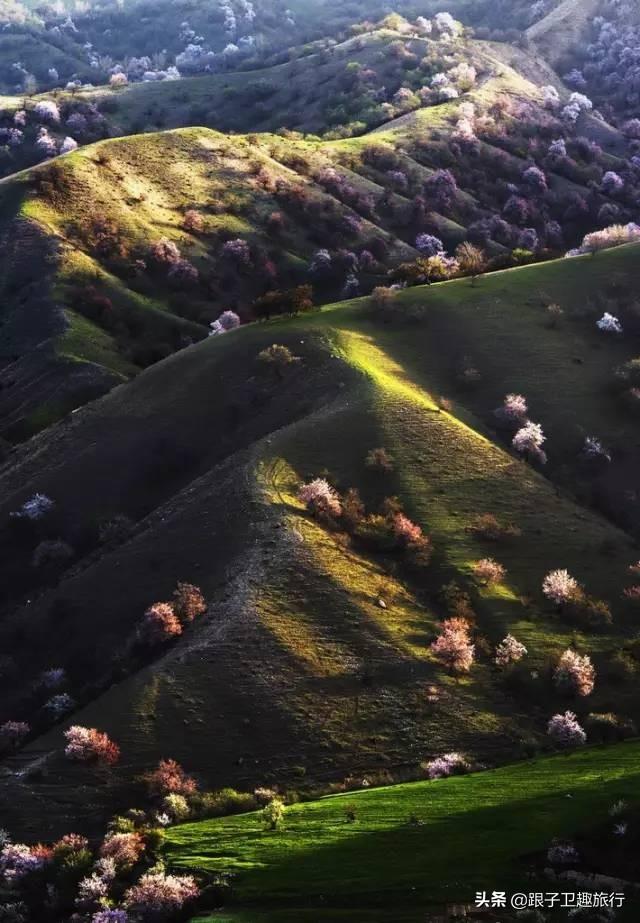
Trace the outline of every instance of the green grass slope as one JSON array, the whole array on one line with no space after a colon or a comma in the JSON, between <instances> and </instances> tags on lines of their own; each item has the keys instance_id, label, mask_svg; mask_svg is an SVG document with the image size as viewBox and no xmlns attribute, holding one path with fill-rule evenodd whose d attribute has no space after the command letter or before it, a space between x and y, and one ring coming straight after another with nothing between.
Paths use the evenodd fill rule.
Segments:
<instances>
[{"instance_id":1,"label":"green grass slope","mask_svg":"<svg viewBox=\"0 0 640 923\"><path fill-rule=\"evenodd\" d=\"M266 911L274 905L274 919L279 919L278 913L313 907L320 916L313 919L339 920L348 907L375 914L385 908L400 913L399 919L422 920L429 906L473 902L476 892L497 889L513 892L540 890L529 877L532 871L554 838L569 838L606 820L609 807L619 799L634 799L640 771L640 745L633 743L516 764L468 776L357 791L287 808L281 830L267 832L258 813L177 826L167 833L167 858L173 867L231 874L234 904ZM346 809L355 811L356 822L348 823ZM209 921L225 921L225 914L213 914Z\"/></svg>"},{"instance_id":2,"label":"green grass slope","mask_svg":"<svg viewBox=\"0 0 640 923\"><path fill-rule=\"evenodd\" d=\"M611 439L599 393L606 369L633 354L631 343L604 341L599 363L560 362L593 337L591 321L568 320L555 331L536 330L539 308L526 300L539 287L569 310L605 272L632 277L638 249L628 248L581 261L556 263L498 274L473 286L468 281L403 292L393 324L373 320L363 299L297 318L254 325L182 351L18 449L2 472L2 546L8 584L16 595L3 620L2 646L16 652L16 673L3 698L3 718L16 718L34 707L33 685L40 671L59 662L68 669L80 707L69 720L106 729L123 747L123 764L106 787L82 772L72 778L60 756L62 729L38 719L42 733L15 757L12 773L46 757L50 768L43 778L7 774L2 781L2 806L12 825L34 834L34 823L62 830L70 817L91 825L110 805L127 803L132 777L164 755L177 758L208 785L315 782L374 771L405 772L426 757L459 748L488 763L501 762L543 744L547 719L560 708L577 707L580 713L612 711L638 720L637 665L633 655L638 616L620 596L638 551L630 538L509 453L481 418L523 363L529 369L534 338L552 337L540 386L523 380L534 414L548 429L551 460L572 420ZM311 521L296 498L297 483L327 470L341 492L356 485L371 509L393 492L434 540L434 561L424 575L411 575L389 556L369 554ZM436 662L428 647L443 611L438 589L453 578L470 591L476 612L478 635L487 652L510 631L528 646L527 676L520 687L507 688L484 653L470 675L457 682ZM210 603L209 615L176 645L145 665L130 660L129 643L147 605L168 596L180 578L201 584ZM20 597L33 582L30 545L15 545L6 516L37 490L56 500L55 534L74 545L76 558L66 570L40 575L39 591ZM503 367L494 391L455 392L448 411L435 401L445 389L454 310L459 312L458 330L486 315L486 348ZM545 573L565 566L595 595L613 606L614 624L599 635L575 629L546 605L539 590ZM597 688L587 701L576 703L557 695L550 680L550 665L570 643L591 654L598 672ZM517 524L523 537L499 548L474 538L468 527L483 512ZM273 342L285 344L302 360L281 380L260 370L256 355ZM494 554L509 570L505 583L491 590L473 585L472 562ZM98 525L119 513L134 521L132 534L116 549L97 544ZM378 481L364 465L367 450L383 444L396 459L394 474ZM413 299L423 303L424 319L408 324L402 310ZM553 416L551 396L563 392L562 416ZM495 350L491 325L504 332ZM424 692L430 684L438 689L435 703Z\"/></svg>"}]
</instances>

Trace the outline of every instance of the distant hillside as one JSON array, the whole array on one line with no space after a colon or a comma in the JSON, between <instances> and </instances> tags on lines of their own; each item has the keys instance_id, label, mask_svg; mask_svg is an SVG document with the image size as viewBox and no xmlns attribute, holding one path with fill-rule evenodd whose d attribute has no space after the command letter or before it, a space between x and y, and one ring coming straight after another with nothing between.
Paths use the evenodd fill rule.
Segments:
<instances>
[{"instance_id":1,"label":"distant hillside","mask_svg":"<svg viewBox=\"0 0 640 923\"><path fill-rule=\"evenodd\" d=\"M227 100L203 118L227 125L276 126L287 111L288 125L308 129L338 122L330 137L357 131L357 137L323 141L297 134L226 136L201 129L112 140L17 175L2 186L6 235L28 232L18 262L6 251L3 359L5 387L0 398L0 433L15 443L142 368L206 334L208 325L226 308L243 318L285 311L295 298L317 304L373 289L402 263L415 260L418 234L433 234L451 254L464 239L480 246L493 267L562 253L595 227L638 218L639 179L630 162L631 150L624 136L597 116L583 111L573 123L559 117L566 92L544 62L512 47L482 41L457 46L446 66L430 43L380 29L303 60L271 68L268 78L248 74L195 78L174 84L136 84L117 93L69 96L59 105L66 118L80 117L82 105L101 115L88 134L139 130L144 126L136 113L150 112L157 103L164 113L158 123L196 119L197 100ZM468 80L460 97L442 102L438 89L427 89L426 104L406 84L406 61L411 75L420 60L419 71L409 81L417 86L438 66L445 81ZM26 285L20 273L39 262L44 247L48 269L40 286ZM393 103L378 103L369 81L370 64L377 66L374 83L384 81ZM267 108L245 106L243 92L255 97L261 85L272 85ZM324 275L313 270L315 254L326 249L332 267ZM542 87L559 86L556 109L545 108ZM236 239L247 257L227 256L226 244ZM173 249L163 254L153 251L165 238ZM356 123L342 125L351 103ZM385 123L366 133L367 118ZM348 85L343 102L336 89Z\"/></svg>"}]
</instances>

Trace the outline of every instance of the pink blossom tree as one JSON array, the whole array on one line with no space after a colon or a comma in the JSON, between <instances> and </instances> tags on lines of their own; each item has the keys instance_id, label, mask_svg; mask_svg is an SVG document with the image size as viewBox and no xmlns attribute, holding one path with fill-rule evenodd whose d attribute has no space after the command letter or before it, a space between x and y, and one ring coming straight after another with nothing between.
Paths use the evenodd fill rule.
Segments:
<instances>
[{"instance_id":1,"label":"pink blossom tree","mask_svg":"<svg viewBox=\"0 0 640 923\"><path fill-rule=\"evenodd\" d=\"M145 613L141 626L140 633L142 638L151 645L161 644L167 641L175 639L182 634L182 626L175 612L172 604L168 602L158 602L150 606Z\"/></svg>"},{"instance_id":2,"label":"pink blossom tree","mask_svg":"<svg viewBox=\"0 0 640 923\"><path fill-rule=\"evenodd\" d=\"M578 594L580 589L578 582L569 573L566 569L558 569L550 572L545 576L542 586L542 591L546 598L552 601L559 606L566 604Z\"/></svg>"},{"instance_id":3,"label":"pink blossom tree","mask_svg":"<svg viewBox=\"0 0 640 923\"><path fill-rule=\"evenodd\" d=\"M474 563L473 568L474 575L476 579L487 586L491 586L501 583L504 579L506 575L506 571L505 567L497 562L492 558L484 558Z\"/></svg>"},{"instance_id":4,"label":"pink blossom tree","mask_svg":"<svg viewBox=\"0 0 640 923\"><path fill-rule=\"evenodd\" d=\"M496 647L494 662L498 667L505 668L520 661L528 652L526 647L513 636L509 633Z\"/></svg>"},{"instance_id":5,"label":"pink blossom tree","mask_svg":"<svg viewBox=\"0 0 640 923\"><path fill-rule=\"evenodd\" d=\"M466 619L455 617L443 621L441 627L441 634L431 645L431 650L446 666L453 673L468 673L474 661L475 648L470 639L470 625Z\"/></svg>"},{"instance_id":6,"label":"pink blossom tree","mask_svg":"<svg viewBox=\"0 0 640 923\"><path fill-rule=\"evenodd\" d=\"M341 504L337 493L325 479L317 478L299 488L298 495L299 499L305 504L308 510L317 516L328 516L335 519L340 516L342 512Z\"/></svg>"},{"instance_id":7,"label":"pink blossom tree","mask_svg":"<svg viewBox=\"0 0 640 923\"><path fill-rule=\"evenodd\" d=\"M559 689L573 693L583 697L588 695L594 690L596 671L588 655L580 655L569 647L562 655L554 672L554 682Z\"/></svg>"},{"instance_id":8,"label":"pink blossom tree","mask_svg":"<svg viewBox=\"0 0 640 923\"><path fill-rule=\"evenodd\" d=\"M199 889L193 877L168 875L162 872L148 872L124 894L124 906L127 910L145 921L162 920L182 910L186 903L196 898L199 894Z\"/></svg>"},{"instance_id":9,"label":"pink blossom tree","mask_svg":"<svg viewBox=\"0 0 640 923\"><path fill-rule=\"evenodd\" d=\"M76 761L90 763L90 762L111 765L115 764L120 759L120 750L117 744L110 739L107 734L96 729L76 725L69 728L65 733L67 744L65 748L65 754L68 758Z\"/></svg>"}]
</instances>

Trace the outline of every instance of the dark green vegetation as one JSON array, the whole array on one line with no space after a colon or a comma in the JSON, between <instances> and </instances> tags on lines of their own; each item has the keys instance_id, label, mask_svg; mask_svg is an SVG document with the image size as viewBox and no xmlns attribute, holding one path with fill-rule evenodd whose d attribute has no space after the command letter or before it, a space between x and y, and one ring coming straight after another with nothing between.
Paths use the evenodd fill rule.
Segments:
<instances>
[{"instance_id":1,"label":"dark green vegetation","mask_svg":"<svg viewBox=\"0 0 640 923\"><path fill-rule=\"evenodd\" d=\"M571 839L606 819L609 808L618 800L635 798L640 772L640 745L632 743L527 762L469 776L347 793L287 808L281 829L267 832L259 814L249 814L179 826L168 833L167 857L174 867L230 874L234 904L247 908L255 903L263 912L271 905L289 913L312 906L323 920L341 920L338 910L394 908L400 919L422 920L429 905L473 902L476 893L492 887L509 892L544 890L541 874L548 846L554 838ZM607 848L616 852L615 839L609 832ZM227 919L224 913L206 918L221 923ZM352 811L356 821L349 822L347 813ZM539 876L538 883L530 877L532 870Z\"/></svg>"}]
</instances>

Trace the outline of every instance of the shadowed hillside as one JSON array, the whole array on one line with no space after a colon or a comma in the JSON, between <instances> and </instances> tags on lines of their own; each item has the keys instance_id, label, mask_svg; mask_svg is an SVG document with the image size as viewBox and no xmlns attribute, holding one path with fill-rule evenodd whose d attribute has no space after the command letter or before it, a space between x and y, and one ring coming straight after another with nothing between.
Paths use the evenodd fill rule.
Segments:
<instances>
[{"instance_id":1,"label":"shadowed hillside","mask_svg":"<svg viewBox=\"0 0 640 923\"><path fill-rule=\"evenodd\" d=\"M598 258L498 273L473 286L466 279L400 295L391 323L374 317L361 301L300 318L247 327L180 352L17 450L4 472L4 556L8 579L18 593L33 580L30 558L42 534L20 533L17 544L6 516L37 490L57 504L45 531L74 548L72 562L39 573L40 589L3 620L3 647L15 651L15 677L4 698L5 717L29 713L43 732L47 724L32 686L40 672L55 663L66 667L80 706L71 721L104 728L123 746L123 762L107 786L94 787L90 776L70 776L60 761L60 728L39 736L8 764L17 777L4 777L4 809L12 823L30 830L33 816L56 831L87 809L94 815L124 799L135 774L162 756L173 755L211 784L328 779L341 774L410 766L428 755L459 747L490 763L535 747L554 703L548 665L572 642L590 652L602 676L587 710L635 716L637 699L633 609L621 596L627 566L639 556L631 540L594 512L589 512L508 451L502 434L478 421L500 400L502 387L521 386L547 433L551 473L570 449L574 426L596 433L608 444L623 435L605 384L610 369L634 351L624 343L603 343L592 362L572 363L573 354L589 348L591 323L570 311L601 273L622 282L637 256L634 248L599 254ZM342 495L354 485L370 510L393 493L434 542L433 562L424 570L308 518L296 496L297 483L326 471ZM210 603L207 617L150 665L135 643L136 627L149 603L166 597L181 578L199 583ZM470 678L455 680L438 665L428 647L448 604L440 588L452 580L468 593L476 614L479 661ZM597 629L558 617L539 595L542 577L555 566L566 566L594 596L611 604L614 623ZM476 517L487 512L518 526L523 536L493 550L508 569L504 585L484 588L473 580L472 563L493 549L472 532ZM458 377L476 314L490 344L492 324L506 337L499 367L470 392ZM486 654L510 630L529 648L528 671L508 688ZM569 316L558 329L538 333L550 341L546 367L531 352L542 306L531 293L560 300ZM257 356L275 341L300 360L276 375ZM395 460L394 472L381 480L365 466L366 451L382 444ZM120 514L132 523L116 547L97 544L98 527ZM469 320L451 337L447 292ZM39 779L27 767L44 756L46 771ZM564 392L562 406L547 405L544 394ZM479 333L473 361L485 370ZM536 377L523 379L519 368L537 368ZM21 804L22 822L12 814L10 802ZM434 399L447 394L446 411Z\"/></svg>"}]
</instances>

